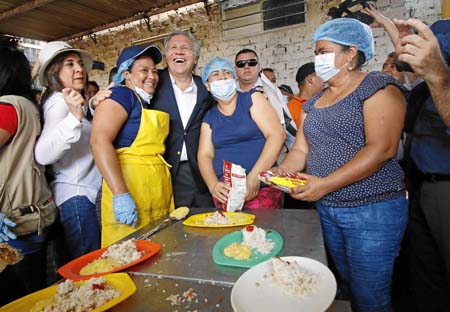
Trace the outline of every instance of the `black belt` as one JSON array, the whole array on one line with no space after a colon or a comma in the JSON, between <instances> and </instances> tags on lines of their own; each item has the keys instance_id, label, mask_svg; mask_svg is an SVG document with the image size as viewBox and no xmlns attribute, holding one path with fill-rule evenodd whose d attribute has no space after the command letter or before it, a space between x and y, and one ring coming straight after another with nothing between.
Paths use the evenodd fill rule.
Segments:
<instances>
[{"instance_id":1,"label":"black belt","mask_svg":"<svg viewBox=\"0 0 450 312\"><path fill-rule=\"evenodd\" d=\"M39 207L38 209L36 205L31 205L26 207L20 208L19 209L19 210L22 216L27 214L31 214L37 212L39 212ZM49 204L50 202L49 200L45 200L42 204L38 205L43 207Z\"/></svg>"},{"instance_id":2,"label":"black belt","mask_svg":"<svg viewBox=\"0 0 450 312\"><path fill-rule=\"evenodd\" d=\"M188 160L186 160L178 162L181 164L185 164L189 162Z\"/></svg>"},{"instance_id":3,"label":"black belt","mask_svg":"<svg viewBox=\"0 0 450 312\"><path fill-rule=\"evenodd\" d=\"M423 180L434 183L440 181L450 181L450 175L431 174L430 174L423 174Z\"/></svg>"}]
</instances>

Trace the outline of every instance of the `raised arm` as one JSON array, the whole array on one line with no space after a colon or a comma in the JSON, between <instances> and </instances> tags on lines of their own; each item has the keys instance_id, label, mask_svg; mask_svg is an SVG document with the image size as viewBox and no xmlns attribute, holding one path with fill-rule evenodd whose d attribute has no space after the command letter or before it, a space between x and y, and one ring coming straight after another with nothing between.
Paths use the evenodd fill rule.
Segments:
<instances>
[{"instance_id":1,"label":"raised arm","mask_svg":"<svg viewBox=\"0 0 450 312\"><path fill-rule=\"evenodd\" d=\"M252 94L252 104L250 111L252 118L266 139L266 142L258 159L252 169L247 176L247 200L254 198L258 192L260 183L258 177L259 173L272 167L278 157L283 144L285 140L285 135L284 130L274 109L269 103L262 93L256 92Z\"/></svg>"},{"instance_id":2,"label":"raised arm","mask_svg":"<svg viewBox=\"0 0 450 312\"><path fill-rule=\"evenodd\" d=\"M411 33L411 27L406 27L402 25L396 25L392 20L387 17L383 15L377 10L373 4L368 4L368 7L361 9L361 11L373 17L375 22L370 26L374 28L378 27L382 27L386 31L389 36L395 48L398 43L399 39Z\"/></svg>"},{"instance_id":3,"label":"raised arm","mask_svg":"<svg viewBox=\"0 0 450 312\"><path fill-rule=\"evenodd\" d=\"M81 136L81 131L83 126L82 121L84 114L82 107L84 100L79 92L69 89L64 89L64 93L58 93L50 97L44 104L43 112L44 124L42 132L36 144L35 151L36 161L43 165L49 165L54 163L63 157L66 152L70 150L72 144L78 142Z\"/></svg>"},{"instance_id":4,"label":"raised arm","mask_svg":"<svg viewBox=\"0 0 450 312\"><path fill-rule=\"evenodd\" d=\"M397 51L400 60L409 63L414 70L415 73L423 78L429 86L430 92L437 110L446 125L450 128L450 70L443 58L437 38L433 34L429 27L420 21L415 19L408 19L407 21L399 20L394 20L395 24L403 26L413 27L418 30L418 34L409 35L401 39L396 51Z\"/></svg>"}]
</instances>

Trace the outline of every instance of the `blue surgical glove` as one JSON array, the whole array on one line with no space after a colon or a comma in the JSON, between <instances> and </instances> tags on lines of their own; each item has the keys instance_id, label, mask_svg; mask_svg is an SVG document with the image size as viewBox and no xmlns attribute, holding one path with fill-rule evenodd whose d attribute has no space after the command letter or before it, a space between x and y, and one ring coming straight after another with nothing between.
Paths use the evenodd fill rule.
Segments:
<instances>
[{"instance_id":1,"label":"blue surgical glove","mask_svg":"<svg viewBox=\"0 0 450 312\"><path fill-rule=\"evenodd\" d=\"M10 231L9 227L15 227L16 225L17 224L8 219L4 213L0 213L0 242L5 242L10 240L11 239L16 239L17 237L14 233Z\"/></svg>"},{"instance_id":2,"label":"blue surgical glove","mask_svg":"<svg viewBox=\"0 0 450 312\"><path fill-rule=\"evenodd\" d=\"M136 206L134 201L129 192L119 195L113 196L113 208L115 217L118 222L129 225L135 227L137 223L138 219Z\"/></svg>"}]
</instances>

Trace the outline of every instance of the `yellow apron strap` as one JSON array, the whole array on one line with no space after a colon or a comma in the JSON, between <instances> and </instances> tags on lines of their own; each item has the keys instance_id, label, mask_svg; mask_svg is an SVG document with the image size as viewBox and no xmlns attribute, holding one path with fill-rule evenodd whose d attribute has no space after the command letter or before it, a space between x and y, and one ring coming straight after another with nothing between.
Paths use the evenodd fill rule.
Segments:
<instances>
[{"instance_id":1,"label":"yellow apron strap","mask_svg":"<svg viewBox=\"0 0 450 312\"><path fill-rule=\"evenodd\" d=\"M160 111L144 109L140 97L136 95L141 105L141 119L138 132L131 146L116 150L125 183L136 204L138 215L138 222L136 228L118 223L115 219L112 204L112 194L106 182L103 182L102 203L102 247L107 246L129 235L152 222L165 216L174 209L173 197L169 165L163 158L165 147L164 143L169 131L169 114Z\"/></svg>"},{"instance_id":2,"label":"yellow apron strap","mask_svg":"<svg viewBox=\"0 0 450 312\"><path fill-rule=\"evenodd\" d=\"M166 166L170 168L172 167L164 158L161 154L157 154L157 155Z\"/></svg>"}]
</instances>

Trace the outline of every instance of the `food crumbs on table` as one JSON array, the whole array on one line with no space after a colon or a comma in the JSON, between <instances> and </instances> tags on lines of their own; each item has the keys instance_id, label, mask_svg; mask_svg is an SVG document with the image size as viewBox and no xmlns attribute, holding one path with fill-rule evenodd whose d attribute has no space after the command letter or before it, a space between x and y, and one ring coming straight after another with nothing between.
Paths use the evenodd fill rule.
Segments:
<instances>
[{"instance_id":1,"label":"food crumbs on table","mask_svg":"<svg viewBox=\"0 0 450 312\"><path fill-rule=\"evenodd\" d=\"M163 288L162 293L165 293L167 291L164 289Z\"/></svg>"},{"instance_id":2,"label":"food crumbs on table","mask_svg":"<svg viewBox=\"0 0 450 312\"><path fill-rule=\"evenodd\" d=\"M181 298L180 300L179 295L172 294L170 295L166 298L166 301L170 301L171 305L173 306L174 305L180 305L181 303Z\"/></svg>"},{"instance_id":3,"label":"food crumbs on table","mask_svg":"<svg viewBox=\"0 0 450 312\"><path fill-rule=\"evenodd\" d=\"M192 299L197 297L197 295L193 290L191 287L190 289L186 291L183 293L183 297L189 302L191 302Z\"/></svg>"}]
</instances>

